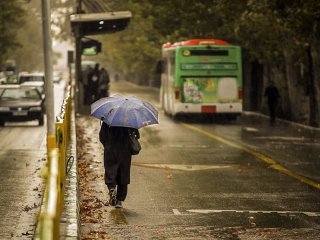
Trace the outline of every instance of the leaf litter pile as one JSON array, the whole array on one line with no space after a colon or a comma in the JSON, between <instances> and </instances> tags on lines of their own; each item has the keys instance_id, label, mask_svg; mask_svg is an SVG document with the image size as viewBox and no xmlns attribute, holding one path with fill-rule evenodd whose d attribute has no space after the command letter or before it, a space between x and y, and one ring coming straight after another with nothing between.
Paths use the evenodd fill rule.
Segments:
<instances>
[{"instance_id":1,"label":"leaf litter pile","mask_svg":"<svg viewBox=\"0 0 320 240\"><path fill-rule=\"evenodd\" d=\"M102 239L111 239L107 232L108 217L107 216L107 197L106 188L104 184L103 159L103 149L98 139L99 127L99 123L94 119L88 116L79 116L76 121L77 141L78 176L79 178L79 191L80 195L79 199L81 228L81 240Z\"/></svg>"}]
</instances>

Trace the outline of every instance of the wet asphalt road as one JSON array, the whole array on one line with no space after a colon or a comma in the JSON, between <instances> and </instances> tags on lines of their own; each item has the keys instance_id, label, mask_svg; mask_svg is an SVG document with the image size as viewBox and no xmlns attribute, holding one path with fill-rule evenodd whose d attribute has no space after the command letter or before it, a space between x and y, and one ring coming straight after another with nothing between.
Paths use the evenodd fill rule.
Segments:
<instances>
[{"instance_id":1,"label":"wet asphalt road","mask_svg":"<svg viewBox=\"0 0 320 240\"><path fill-rule=\"evenodd\" d=\"M102 223L91 224L89 220L82 223L83 237L93 236L88 233L106 232L111 239L320 239L320 215L319 174L320 141L319 132L310 131L296 125L292 126L279 122L273 127L268 126L268 119L254 116L244 116L233 122L226 122L219 119L212 120L192 118L173 120L161 111L158 100L158 90L139 87L123 82L112 84L111 92L137 96L152 102L160 111L160 124L141 129L142 152L133 158L133 162L128 196L123 211L106 207L102 211ZM106 188L103 184L102 149L97 140L99 125L98 120L83 116L77 120L83 134L88 140L87 150L95 153L87 158L94 158L90 164L91 173L100 176L90 184L99 199L107 200Z\"/></svg>"},{"instance_id":2,"label":"wet asphalt road","mask_svg":"<svg viewBox=\"0 0 320 240\"><path fill-rule=\"evenodd\" d=\"M42 197L42 179L39 178L40 169L45 162L45 132L43 127L33 126L17 126L13 125L0 128L0 178L1 182L0 187L0 212L1 216L0 227L0 239L27 239L32 236L35 228L35 224ZM29 137L34 135L34 139Z\"/></svg>"},{"instance_id":3,"label":"wet asphalt road","mask_svg":"<svg viewBox=\"0 0 320 240\"><path fill-rule=\"evenodd\" d=\"M7 122L4 127L0 127L0 185L0 213L1 217L0 226L0 239L31 239L34 233L42 199L44 182L40 175L41 170L46 162L46 125L42 126L38 126L38 121L18 122ZM64 96L64 81L55 86L55 112L58 113Z\"/></svg>"}]
</instances>

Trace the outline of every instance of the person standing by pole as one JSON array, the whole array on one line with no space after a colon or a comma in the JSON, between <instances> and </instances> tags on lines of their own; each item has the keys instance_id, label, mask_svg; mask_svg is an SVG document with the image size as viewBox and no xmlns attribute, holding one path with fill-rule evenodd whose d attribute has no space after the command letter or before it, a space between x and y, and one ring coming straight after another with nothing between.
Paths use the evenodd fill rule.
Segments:
<instances>
[{"instance_id":1,"label":"person standing by pole","mask_svg":"<svg viewBox=\"0 0 320 240\"><path fill-rule=\"evenodd\" d=\"M267 97L269 110L270 118L270 125L273 126L274 126L276 117L276 112L280 95L278 90L273 81L271 81L265 91L264 96Z\"/></svg>"},{"instance_id":2,"label":"person standing by pole","mask_svg":"<svg viewBox=\"0 0 320 240\"><path fill-rule=\"evenodd\" d=\"M107 97L108 97L109 84L110 80L109 75L106 69L105 68L101 68L100 73L99 85L98 94L98 98Z\"/></svg>"},{"instance_id":3,"label":"person standing by pole","mask_svg":"<svg viewBox=\"0 0 320 240\"><path fill-rule=\"evenodd\" d=\"M98 92L99 82L100 74L99 65L100 64L96 63L94 68L92 72L88 74L88 79L90 99L90 104L98 99Z\"/></svg>"},{"instance_id":4,"label":"person standing by pole","mask_svg":"<svg viewBox=\"0 0 320 240\"><path fill-rule=\"evenodd\" d=\"M93 68L90 66L88 66L82 74L82 80L84 96L83 99L84 105L88 105L91 104L91 93L89 85L89 79L93 78L92 77Z\"/></svg>"}]
</instances>

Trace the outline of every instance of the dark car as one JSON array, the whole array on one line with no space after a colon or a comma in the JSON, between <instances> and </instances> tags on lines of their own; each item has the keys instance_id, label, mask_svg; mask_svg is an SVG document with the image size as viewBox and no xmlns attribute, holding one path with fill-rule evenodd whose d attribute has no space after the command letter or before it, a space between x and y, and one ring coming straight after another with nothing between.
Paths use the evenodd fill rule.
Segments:
<instances>
[{"instance_id":1,"label":"dark car","mask_svg":"<svg viewBox=\"0 0 320 240\"><path fill-rule=\"evenodd\" d=\"M44 114L45 112L44 99L42 95L36 87L15 85L11 85L3 86L2 84L0 91L0 126L4 126L5 121L21 121L38 120L41 127L44 123Z\"/></svg>"}]
</instances>

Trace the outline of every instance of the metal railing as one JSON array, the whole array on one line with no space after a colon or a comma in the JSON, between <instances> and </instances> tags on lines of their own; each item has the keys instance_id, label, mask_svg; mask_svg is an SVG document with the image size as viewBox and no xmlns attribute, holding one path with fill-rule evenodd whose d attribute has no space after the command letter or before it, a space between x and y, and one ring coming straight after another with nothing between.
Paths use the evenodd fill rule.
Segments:
<instances>
[{"instance_id":1,"label":"metal railing","mask_svg":"<svg viewBox=\"0 0 320 240\"><path fill-rule=\"evenodd\" d=\"M61 107L61 112L59 116L57 116L55 125L56 133L55 139L56 145L48 148L48 161L44 171L44 176L46 179L45 191L37 226L35 237L34 239L52 240L59 239L59 225L61 213L63 212L65 187L67 170L67 150L70 138L71 101L71 87L69 86L66 96Z\"/></svg>"}]
</instances>

